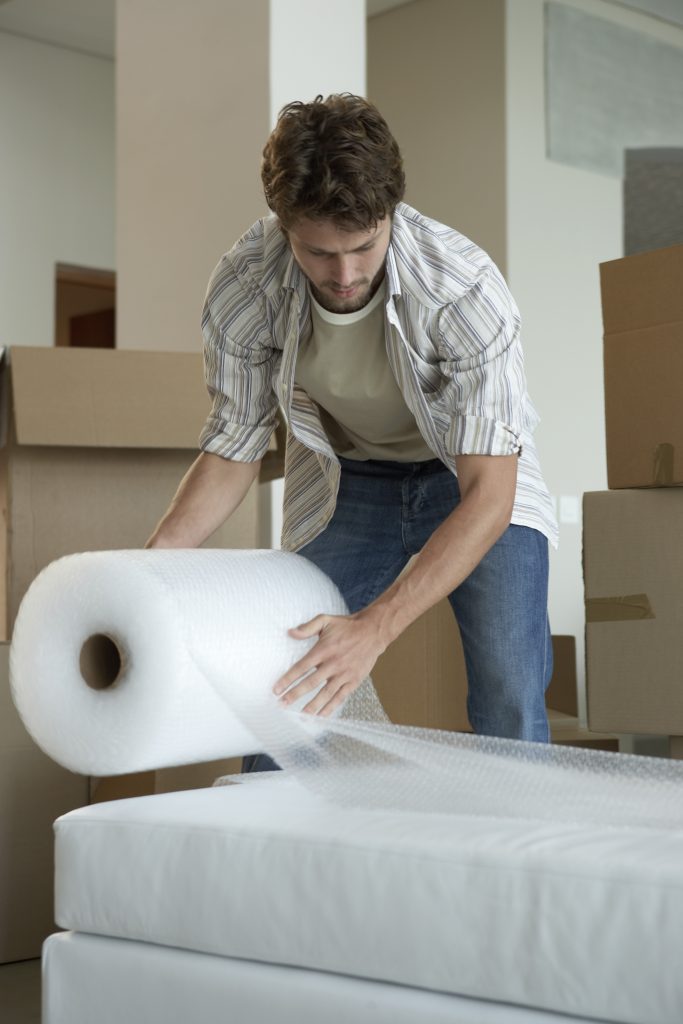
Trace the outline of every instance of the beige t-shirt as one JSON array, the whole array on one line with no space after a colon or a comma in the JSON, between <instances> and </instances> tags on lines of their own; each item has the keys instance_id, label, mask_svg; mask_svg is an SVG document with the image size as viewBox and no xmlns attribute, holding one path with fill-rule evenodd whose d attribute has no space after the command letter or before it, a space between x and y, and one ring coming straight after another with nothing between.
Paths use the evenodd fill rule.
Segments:
<instances>
[{"instance_id":1,"label":"beige t-shirt","mask_svg":"<svg viewBox=\"0 0 683 1024\"><path fill-rule=\"evenodd\" d=\"M342 314L327 311L311 296L312 332L308 341L301 344L297 357L295 381L319 407L323 426L335 453L346 458L361 460L425 461L436 457L425 442L395 380L386 352L384 314L386 287L384 282L368 304L358 312Z\"/></svg>"}]
</instances>

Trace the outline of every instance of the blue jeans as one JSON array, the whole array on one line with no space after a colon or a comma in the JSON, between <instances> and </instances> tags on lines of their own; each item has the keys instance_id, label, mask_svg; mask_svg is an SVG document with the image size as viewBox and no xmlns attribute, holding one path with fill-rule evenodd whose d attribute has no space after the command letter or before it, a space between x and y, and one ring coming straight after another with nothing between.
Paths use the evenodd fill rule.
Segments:
<instances>
[{"instance_id":1,"label":"blue jeans","mask_svg":"<svg viewBox=\"0 0 683 1024\"><path fill-rule=\"evenodd\" d=\"M547 612L548 574L548 541L538 530L512 524L471 573L448 597L459 626L465 657L468 682L467 710L470 722L476 734L549 742L549 733L544 696L552 671L552 645ZM461 500L456 477L438 460L414 463L341 460L342 472L335 514L323 532L298 552L323 570L341 591L352 613L366 606L383 592ZM277 766L262 754L245 759L245 770L266 770Z\"/></svg>"}]
</instances>

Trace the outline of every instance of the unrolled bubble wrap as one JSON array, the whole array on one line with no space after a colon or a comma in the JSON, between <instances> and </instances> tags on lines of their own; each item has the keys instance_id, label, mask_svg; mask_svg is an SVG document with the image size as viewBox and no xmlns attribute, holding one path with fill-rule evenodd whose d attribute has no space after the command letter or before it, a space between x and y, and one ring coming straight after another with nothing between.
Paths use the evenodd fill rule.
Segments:
<instances>
[{"instance_id":1,"label":"unrolled bubble wrap","mask_svg":"<svg viewBox=\"0 0 683 1024\"><path fill-rule=\"evenodd\" d=\"M72 770L95 775L116 774L265 750L302 783L337 803L445 814L498 816L662 828L683 827L683 763L587 750L394 726L387 721L368 680L348 700L340 715L329 719L282 708L272 693L273 683L312 646L315 640L295 641L286 631L320 613L343 614L346 606L333 584L305 558L289 553L261 551L134 551L74 555L52 564L37 578L22 603L13 635L10 666L14 699L30 733L49 755Z\"/></svg>"}]
</instances>

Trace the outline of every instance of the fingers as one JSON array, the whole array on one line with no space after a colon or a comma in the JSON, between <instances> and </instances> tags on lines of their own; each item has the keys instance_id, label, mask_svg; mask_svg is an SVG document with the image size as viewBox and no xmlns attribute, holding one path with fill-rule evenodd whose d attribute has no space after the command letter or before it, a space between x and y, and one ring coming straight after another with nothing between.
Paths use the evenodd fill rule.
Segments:
<instances>
[{"instance_id":1,"label":"fingers","mask_svg":"<svg viewBox=\"0 0 683 1024\"><path fill-rule=\"evenodd\" d=\"M319 638L306 655L290 668L288 672L275 683L273 691L284 707L291 706L313 691L317 691L303 709L305 712L326 717L332 714L356 688L365 677L377 658L374 633L356 616L333 616L322 614L288 631L294 639Z\"/></svg>"},{"instance_id":2,"label":"fingers","mask_svg":"<svg viewBox=\"0 0 683 1024\"><path fill-rule=\"evenodd\" d=\"M288 671L273 687L274 694L279 696L290 688L298 680L317 667L316 659L310 653L294 665ZM305 639L319 634L327 623L329 616L319 615L312 620L288 631L295 639ZM303 690L299 695L308 691Z\"/></svg>"},{"instance_id":3,"label":"fingers","mask_svg":"<svg viewBox=\"0 0 683 1024\"><path fill-rule=\"evenodd\" d=\"M329 717L336 709L340 707L357 686L352 683L348 682L341 685L333 683L329 683L320 689L319 693L302 709L306 713L314 714L322 717ZM329 689L334 686L333 690Z\"/></svg>"},{"instance_id":4,"label":"fingers","mask_svg":"<svg viewBox=\"0 0 683 1024\"><path fill-rule=\"evenodd\" d=\"M280 703L284 706L290 705L298 700L306 694L326 683L326 676L322 668L311 672L302 679L299 672L293 681L300 680L294 685L290 685L286 692L280 688L282 684L279 684L274 693L283 693L280 699Z\"/></svg>"},{"instance_id":5,"label":"fingers","mask_svg":"<svg viewBox=\"0 0 683 1024\"><path fill-rule=\"evenodd\" d=\"M290 689L296 683L302 684L311 680L311 673L319 668L315 661L309 656L296 663L273 687L273 691L276 696L280 696ZM309 685L307 688L300 691L299 695L303 694L313 687Z\"/></svg>"},{"instance_id":6,"label":"fingers","mask_svg":"<svg viewBox=\"0 0 683 1024\"><path fill-rule=\"evenodd\" d=\"M328 621L328 616L324 615L318 615L313 619L290 630L289 634L298 639L302 639L318 635L322 630Z\"/></svg>"},{"instance_id":7,"label":"fingers","mask_svg":"<svg viewBox=\"0 0 683 1024\"><path fill-rule=\"evenodd\" d=\"M313 699L306 704L302 710L307 713L328 716L341 705L350 693L357 687L352 681L342 682L337 678L328 679L323 668L314 671L289 688L280 699L280 704L284 707L294 704L306 694L318 689Z\"/></svg>"},{"instance_id":8,"label":"fingers","mask_svg":"<svg viewBox=\"0 0 683 1024\"><path fill-rule=\"evenodd\" d=\"M288 672L274 685L273 691L278 697L311 670L321 667L319 644L316 644L307 655L290 668ZM319 615L310 621L288 631L289 635L297 639L304 639L318 636L322 638L323 632L331 620L329 615ZM308 692L304 690L298 694Z\"/></svg>"}]
</instances>

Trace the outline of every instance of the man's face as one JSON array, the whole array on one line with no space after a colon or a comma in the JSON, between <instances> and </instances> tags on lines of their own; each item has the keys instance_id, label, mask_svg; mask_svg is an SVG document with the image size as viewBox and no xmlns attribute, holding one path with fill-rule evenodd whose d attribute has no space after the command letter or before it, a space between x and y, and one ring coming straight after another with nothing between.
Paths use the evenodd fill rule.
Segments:
<instances>
[{"instance_id":1,"label":"man's face","mask_svg":"<svg viewBox=\"0 0 683 1024\"><path fill-rule=\"evenodd\" d=\"M334 313L349 313L362 309L372 298L383 278L385 261L391 233L391 219L387 216L371 230L345 230L331 220L316 221L305 218L298 220L286 233L296 261L310 282L313 294L322 307Z\"/></svg>"}]
</instances>

